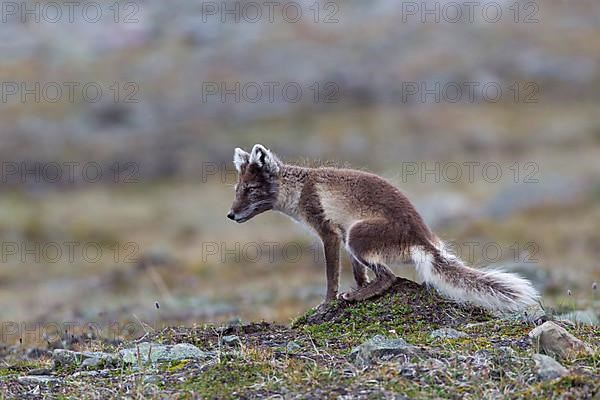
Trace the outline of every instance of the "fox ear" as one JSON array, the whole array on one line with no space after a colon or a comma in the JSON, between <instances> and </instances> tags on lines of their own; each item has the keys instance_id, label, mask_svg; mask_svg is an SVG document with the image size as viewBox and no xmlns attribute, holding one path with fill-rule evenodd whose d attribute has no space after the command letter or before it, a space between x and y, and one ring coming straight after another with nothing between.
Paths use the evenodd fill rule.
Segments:
<instances>
[{"instance_id":1,"label":"fox ear","mask_svg":"<svg viewBox=\"0 0 600 400\"><path fill-rule=\"evenodd\" d=\"M271 173L279 173L279 161L276 156L263 146L257 143L253 148L250 157L250 163L255 163L259 167Z\"/></svg>"},{"instance_id":2,"label":"fox ear","mask_svg":"<svg viewBox=\"0 0 600 400\"><path fill-rule=\"evenodd\" d=\"M235 167L238 172L241 172L250 161L250 154L240 148L236 148L234 151L234 156L233 160Z\"/></svg>"}]
</instances>

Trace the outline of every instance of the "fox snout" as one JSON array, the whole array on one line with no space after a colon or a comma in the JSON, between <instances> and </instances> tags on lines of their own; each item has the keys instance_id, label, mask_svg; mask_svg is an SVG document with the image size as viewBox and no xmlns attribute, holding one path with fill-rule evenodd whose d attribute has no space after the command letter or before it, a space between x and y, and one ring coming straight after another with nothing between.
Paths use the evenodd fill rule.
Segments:
<instances>
[{"instance_id":1,"label":"fox snout","mask_svg":"<svg viewBox=\"0 0 600 400\"><path fill-rule=\"evenodd\" d=\"M242 223L245 222L254 216L253 214L245 213L241 214L235 212L231 209L227 215L227 219L228 218L238 223Z\"/></svg>"},{"instance_id":2,"label":"fox snout","mask_svg":"<svg viewBox=\"0 0 600 400\"><path fill-rule=\"evenodd\" d=\"M240 223L238 222L243 222L240 218L236 216L236 213L232 210L230 210L227 215L227 218L234 221Z\"/></svg>"}]
</instances>

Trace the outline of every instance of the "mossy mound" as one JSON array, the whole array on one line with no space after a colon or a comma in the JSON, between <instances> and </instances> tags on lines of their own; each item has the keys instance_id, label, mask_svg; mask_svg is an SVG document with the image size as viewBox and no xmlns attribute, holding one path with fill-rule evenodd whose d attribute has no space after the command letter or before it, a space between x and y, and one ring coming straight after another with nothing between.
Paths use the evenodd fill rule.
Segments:
<instances>
[{"instance_id":1,"label":"mossy mound","mask_svg":"<svg viewBox=\"0 0 600 400\"><path fill-rule=\"evenodd\" d=\"M376 334L388 334L393 333L408 339L423 340L432 330L442 327L455 327L470 323L489 321L494 317L483 309L468 305L458 304L442 297L434 290L402 278L397 278L395 284L381 296L362 302L350 303L339 300L321 305L297 319L291 326L295 329L300 329L309 333L317 340L333 341L342 346L354 345Z\"/></svg>"}]
</instances>

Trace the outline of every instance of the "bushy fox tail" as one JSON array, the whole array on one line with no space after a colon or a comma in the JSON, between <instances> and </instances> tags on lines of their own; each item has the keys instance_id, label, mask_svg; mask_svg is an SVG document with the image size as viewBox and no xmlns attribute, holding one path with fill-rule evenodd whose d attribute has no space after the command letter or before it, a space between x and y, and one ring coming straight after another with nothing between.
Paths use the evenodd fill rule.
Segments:
<instances>
[{"instance_id":1,"label":"bushy fox tail","mask_svg":"<svg viewBox=\"0 0 600 400\"><path fill-rule=\"evenodd\" d=\"M441 244L437 246L426 247L416 246L411 249L411 256L416 266L417 272L426 283L434 287L445 296L457 302L465 302L480 306L491 311L499 313L508 313L522 310L537 303L539 296L534 287L526 280L517 275L496 270L486 271L478 270L467 266L458 258L444 249Z\"/></svg>"}]
</instances>

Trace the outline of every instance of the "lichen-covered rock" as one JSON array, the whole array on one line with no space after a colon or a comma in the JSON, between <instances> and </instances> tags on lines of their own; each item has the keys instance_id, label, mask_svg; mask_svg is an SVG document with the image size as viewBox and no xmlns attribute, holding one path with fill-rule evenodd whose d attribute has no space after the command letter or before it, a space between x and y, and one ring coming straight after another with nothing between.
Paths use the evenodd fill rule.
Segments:
<instances>
[{"instance_id":1,"label":"lichen-covered rock","mask_svg":"<svg viewBox=\"0 0 600 400\"><path fill-rule=\"evenodd\" d=\"M386 360L400 354L404 354L411 355L416 353L417 348L409 344L404 340L400 338L392 339L388 339L381 335L377 335L353 349L349 357L352 362L360 366L365 366L376 360Z\"/></svg>"},{"instance_id":2,"label":"lichen-covered rock","mask_svg":"<svg viewBox=\"0 0 600 400\"><path fill-rule=\"evenodd\" d=\"M550 380L558 378L567 374L569 371L563 366L551 357L541 354L535 354L533 357L536 363L537 371L538 376L543 380Z\"/></svg>"},{"instance_id":3,"label":"lichen-covered rock","mask_svg":"<svg viewBox=\"0 0 600 400\"><path fill-rule=\"evenodd\" d=\"M55 367L64 366L70 366L75 364L79 364L82 360L84 356L78 357L78 352L67 350L62 349L58 349L53 351L52 356L54 363Z\"/></svg>"},{"instance_id":4,"label":"lichen-covered rock","mask_svg":"<svg viewBox=\"0 0 600 400\"><path fill-rule=\"evenodd\" d=\"M543 324L533 329L529 334L533 341L533 345L541 350L548 355L555 356L562 359L570 359L582 354L592 354L591 346L578 339L562 327L552 321L548 321Z\"/></svg>"},{"instance_id":5,"label":"lichen-covered rock","mask_svg":"<svg viewBox=\"0 0 600 400\"><path fill-rule=\"evenodd\" d=\"M102 352L78 352L62 349L55 349L52 354L55 368L61 367L62 368L78 367L84 369L97 369L111 367L116 367L120 365L121 361L119 356L113 354Z\"/></svg>"},{"instance_id":6,"label":"lichen-covered rock","mask_svg":"<svg viewBox=\"0 0 600 400\"><path fill-rule=\"evenodd\" d=\"M435 339L436 338L440 338L455 339L460 338L469 337L469 335L465 333L452 328L442 328L434 330L430 333L430 337Z\"/></svg>"},{"instance_id":7,"label":"lichen-covered rock","mask_svg":"<svg viewBox=\"0 0 600 400\"><path fill-rule=\"evenodd\" d=\"M110 375L111 371L110 369L103 369L101 370L90 370L78 371L74 372L71 376L71 378L93 377L107 377Z\"/></svg>"},{"instance_id":8,"label":"lichen-covered rock","mask_svg":"<svg viewBox=\"0 0 600 400\"><path fill-rule=\"evenodd\" d=\"M55 384L59 382L59 379L56 377L48 375L28 375L26 376L22 376L17 379L19 383L26 385L44 385Z\"/></svg>"},{"instance_id":9,"label":"lichen-covered rock","mask_svg":"<svg viewBox=\"0 0 600 400\"><path fill-rule=\"evenodd\" d=\"M91 357L92 358L88 358L84 359L80 366L81 369L85 369L90 370L100 369L104 366L104 362L101 358Z\"/></svg>"},{"instance_id":10,"label":"lichen-covered rock","mask_svg":"<svg viewBox=\"0 0 600 400\"><path fill-rule=\"evenodd\" d=\"M188 359L208 359L212 357L210 353L202 351L197 347L191 344L185 343L181 343L174 345L162 345L154 343L142 342L135 347L121 350L120 354L123 360L127 364L152 364L164 362L178 361Z\"/></svg>"}]
</instances>

